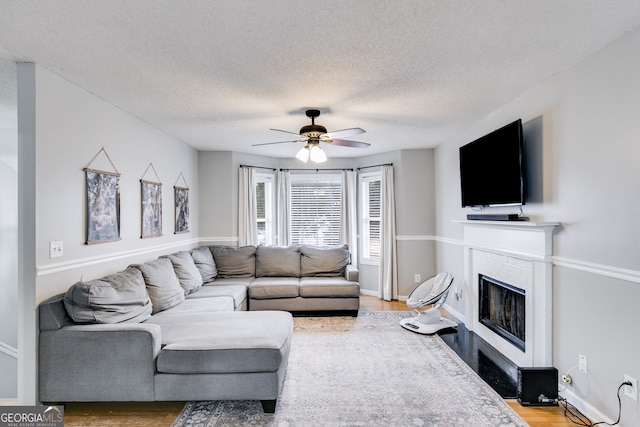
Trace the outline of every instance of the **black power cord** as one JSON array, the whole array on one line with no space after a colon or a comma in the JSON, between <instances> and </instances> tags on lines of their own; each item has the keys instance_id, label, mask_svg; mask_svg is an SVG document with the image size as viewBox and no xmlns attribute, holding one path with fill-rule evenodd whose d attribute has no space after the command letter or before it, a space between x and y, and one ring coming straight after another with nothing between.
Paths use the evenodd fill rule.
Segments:
<instances>
[{"instance_id":1,"label":"black power cord","mask_svg":"<svg viewBox=\"0 0 640 427\"><path fill-rule=\"evenodd\" d=\"M617 391L617 397L619 405L618 418L614 423L608 423L604 421L600 421L592 424L591 421L574 406L568 402L565 398L560 398L561 406L564 406L564 413L565 417L575 424L587 427L592 427L603 424L611 426L619 424L621 417L621 408L622 404L620 395L620 391L624 385L632 386L631 381L626 381L621 383Z\"/></svg>"}]
</instances>

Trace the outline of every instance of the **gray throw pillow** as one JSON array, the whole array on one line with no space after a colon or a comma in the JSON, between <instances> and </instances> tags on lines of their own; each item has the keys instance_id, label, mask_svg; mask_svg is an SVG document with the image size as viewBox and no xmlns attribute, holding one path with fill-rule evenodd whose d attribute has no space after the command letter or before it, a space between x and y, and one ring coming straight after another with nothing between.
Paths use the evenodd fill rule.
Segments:
<instances>
[{"instance_id":1,"label":"gray throw pillow","mask_svg":"<svg viewBox=\"0 0 640 427\"><path fill-rule=\"evenodd\" d=\"M336 246L327 247L304 245L300 245L301 259L301 276L305 277L312 276L340 276L344 274L345 268L350 260L348 245Z\"/></svg>"},{"instance_id":2,"label":"gray throw pillow","mask_svg":"<svg viewBox=\"0 0 640 427\"><path fill-rule=\"evenodd\" d=\"M279 246L263 246L261 245L256 248L256 277L300 277L300 254L299 245L293 245L285 247Z\"/></svg>"},{"instance_id":3,"label":"gray throw pillow","mask_svg":"<svg viewBox=\"0 0 640 427\"><path fill-rule=\"evenodd\" d=\"M255 277L255 258L256 246L233 247L229 246L210 246L218 273L218 277L224 278L235 277Z\"/></svg>"},{"instance_id":4,"label":"gray throw pillow","mask_svg":"<svg viewBox=\"0 0 640 427\"><path fill-rule=\"evenodd\" d=\"M200 273L204 283L208 283L213 281L218 274L215 262L209 246L202 246L192 251L191 254L195 264L198 269Z\"/></svg>"},{"instance_id":5,"label":"gray throw pillow","mask_svg":"<svg viewBox=\"0 0 640 427\"><path fill-rule=\"evenodd\" d=\"M186 295L194 292L202 286L203 280L201 275L190 253L186 251L181 251L176 253L166 256L171 262L178 280Z\"/></svg>"},{"instance_id":6,"label":"gray throw pillow","mask_svg":"<svg viewBox=\"0 0 640 427\"><path fill-rule=\"evenodd\" d=\"M64 298L64 305L67 312L74 321L80 323L102 323L141 322L149 318L152 312L151 300L145 288L145 284L141 273L138 269L128 268L123 271L103 278L84 282L77 282L66 291Z\"/></svg>"},{"instance_id":7,"label":"gray throw pillow","mask_svg":"<svg viewBox=\"0 0 640 427\"><path fill-rule=\"evenodd\" d=\"M184 290L181 287L170 260L166 258L159 258L153 261L144 264L132 265L141 271L149 295L152 303L152 313L154 314L180 304L185 298Z\"/></svg>"}]
</instances>

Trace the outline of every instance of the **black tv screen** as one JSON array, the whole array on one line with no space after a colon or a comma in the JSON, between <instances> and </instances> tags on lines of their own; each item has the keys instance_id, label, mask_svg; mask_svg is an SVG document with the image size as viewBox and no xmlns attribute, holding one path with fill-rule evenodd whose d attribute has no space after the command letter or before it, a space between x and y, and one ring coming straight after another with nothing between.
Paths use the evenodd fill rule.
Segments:
<instances>
[{"instance_id":1,"label":"black tv screen","mask_svg":"<svg viewBox=\"0 0 640 427\"><path fill-rule=\"evenodd\" d=\"M485 206L518 205L525 205L525 191L522 123L520 119L459 148L462 207Z\"/></svg>"}]
</instances>

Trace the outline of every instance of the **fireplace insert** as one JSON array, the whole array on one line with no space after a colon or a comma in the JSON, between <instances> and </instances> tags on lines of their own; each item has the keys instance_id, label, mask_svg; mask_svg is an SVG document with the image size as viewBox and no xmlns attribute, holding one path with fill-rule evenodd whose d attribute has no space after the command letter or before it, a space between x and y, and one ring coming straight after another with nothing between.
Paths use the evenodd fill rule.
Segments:
<instances>
[{"instance_id":1,"label":"fireplace insert","mask_svg":"<svg viewBox=\"0 0 640 427\"><path fill-rule=\"evenodd\" d=\"M525 290L516 287L484 275L479 274L479 321L484 325L522 351L525 351Z\"/></svg>"}]
</instances>

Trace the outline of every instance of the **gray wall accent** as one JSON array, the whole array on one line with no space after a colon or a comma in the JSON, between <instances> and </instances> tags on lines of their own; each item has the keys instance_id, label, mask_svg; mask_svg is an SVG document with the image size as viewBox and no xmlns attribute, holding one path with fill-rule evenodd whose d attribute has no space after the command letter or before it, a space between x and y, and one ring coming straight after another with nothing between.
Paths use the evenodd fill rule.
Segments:
<instances>
[{"instance_id":1,"label":"gray wall accent","mask_svg":"<svg viewBox=\"0 0 640 427\"><path fill-rule=\"evenodd\" d=\"M237 171L233 167L233 152L199 152L198 157L198 182L200 190L199 199L200 235L205 238L216 237L232 237L237 238L236 218L234 218L234 205L237 198Z\"/></svg>"},{"instance_id":2,"label":"gray wall accent","mask_svg":"<svg viewBox=\"0 0 640 427\"><path fill-rule=\"evenodd\" d=\"M0 347L9 346L16 349L18 343L18 287L18 182L17 159L18 143L17 120L17 71L15 63L1 60L0 67L0 227L0 294ZM17 399L17 359L0 352L0 375L3 379L0 386L0 399L4 398Z\"/></svg>"},{"instance_id":3,"label":"gray wall accent","mask_svg":"<svg viewBox=\"0 0 640 427\"><path fill-rule=\"evenodd\" d=\"M614 420L618 410L616 391L625 373L640 380L639 349L633 330L640 320L637 308L640 292L640 237L637 224L640 204L636 189L640 183L638 160L640 156L640 94L637 82L640 69L637 52L640 41L640 29L635 29L583 61L516 99L435 149L436 193L436 230L443 243L438 245L438 266L457 266L462 253L455 241L462 239L462 226L451 220L462 220L470 210L460 208L457 148L519 117L523 119L530 178L529 203L523 208L526 215L541 221L558 221L562 224L554 237L554 365L563 373L578 363L578 353L588 357L589 374L572 373L575 383L564 392L571 402L594 411L597 419L604 416ZM636 403L623 396L622 425L640 425L640 417ZM621 271L630 279L614 278ZM463 310L464 305L456 305L457 310Z\"/></svg>"},{"instance_id":4,"label":"gray wall accent","mask_svg":"<svg viewBox=\"0 0 640 427\"><path fill-rule=\"evenodd\" d=\"M35 314L36 298L35 273L36 259L36 143L36 85L36 65L29 63L21 63L17 65L18 111L18 279L18 403L22 405L32 405L36 403L36 318Z\"/></svg>"}]
</instances>

